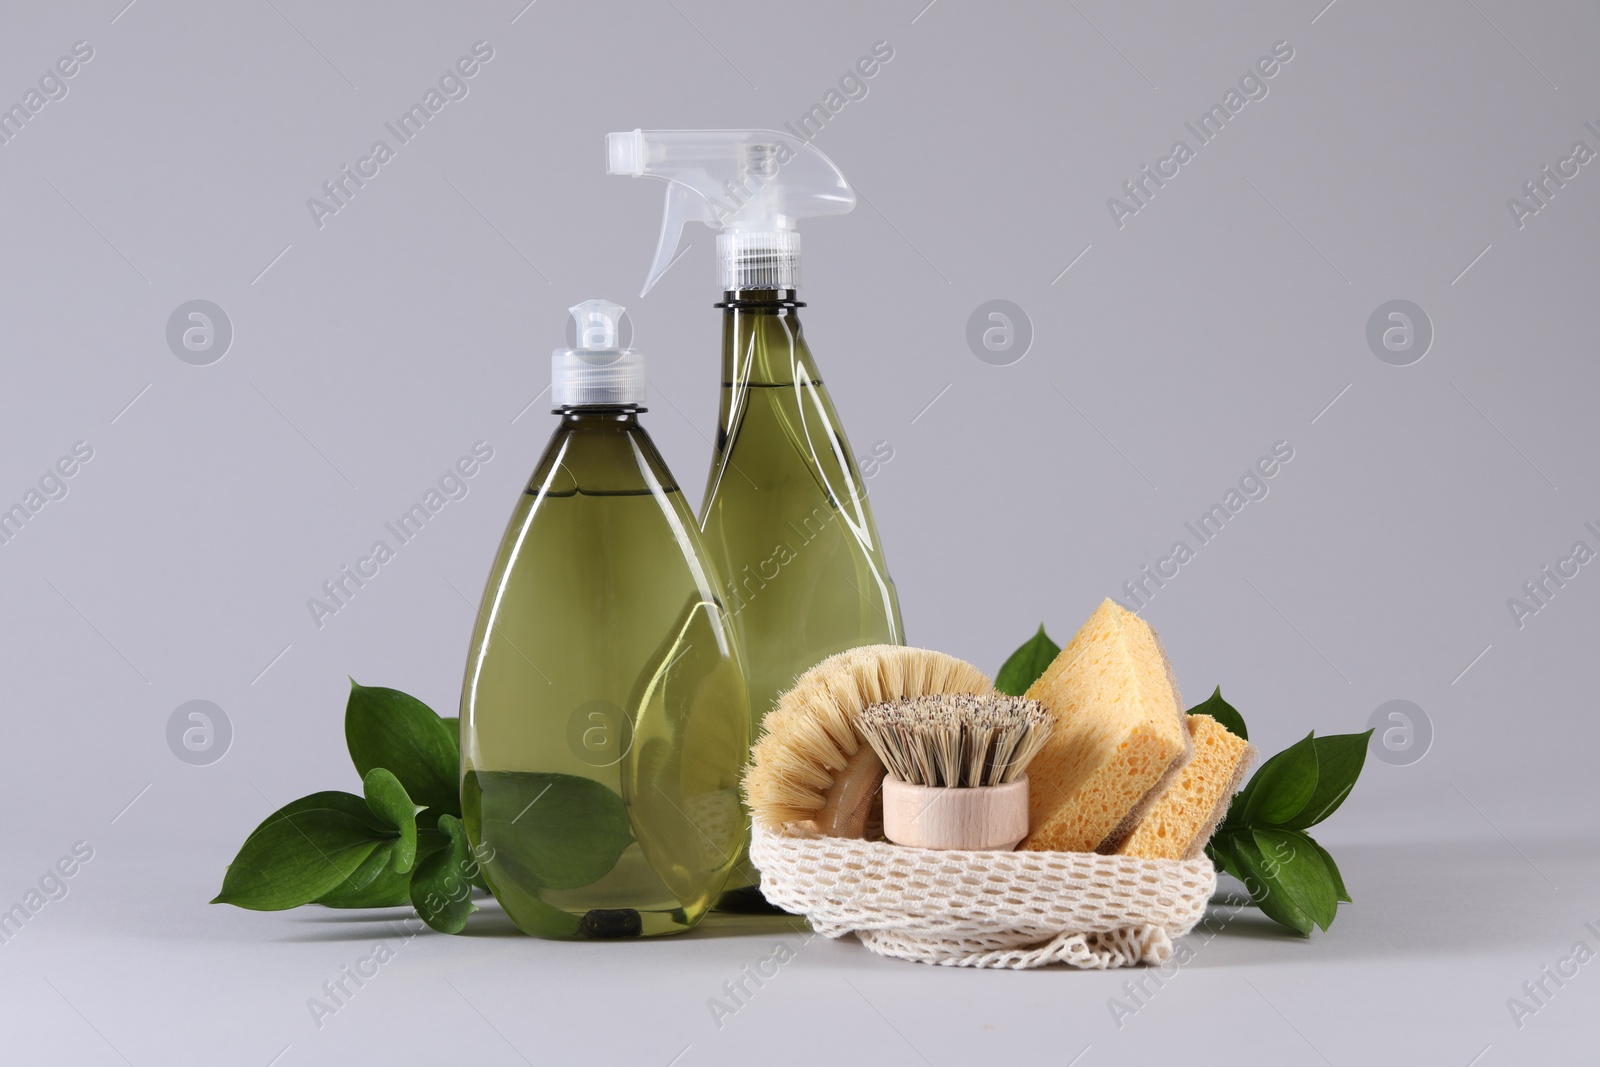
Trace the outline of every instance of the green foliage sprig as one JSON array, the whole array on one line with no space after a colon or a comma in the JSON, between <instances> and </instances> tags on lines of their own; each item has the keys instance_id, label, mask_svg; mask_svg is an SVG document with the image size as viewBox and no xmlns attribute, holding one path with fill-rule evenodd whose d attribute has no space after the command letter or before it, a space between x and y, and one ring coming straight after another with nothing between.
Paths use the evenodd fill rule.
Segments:
<instances>
[{"instance_id":1,"label":"green foliage sprig","mask_svg":"<svg viewBox=\"0 0 1600 1067\"><path fill-rule=\"evenodd\" d=\"M429 926L446 933L459 933L474 910L470 887L483 884L462 824L459 787L459 721L440 717L421 701L395 689L362 686L352 681L344 723L348 751L363 783L363 796L340 791L318 792L273 811L248 837L225 874L221 890L213 901L261 911L281 910L313 903L335 908L369 908L411 905Z\"/></svg>"},{"instance_id":2,"label":"green foliage sprig","mask_svg":"<svg viewBox=\"0 0 1600 1067\"><path fill-rule=\"evenodd\" d=\"M1351 792L1363 767L1371 729L1364 732L1317 737L1314 732L1263 763L1242 791L1233 797L1227 814L1206 848L1215 866L1244 882L1253 902L1265 915L1307 937L1315 925L1326 931L1335 918L1338 904L1352 901L1333 857L1305 831L1330 816ZM1242 716L1220 696L1220 686L1207 701L1190 711L1210 715L1241 737L1248 739Z\"/></svg>"}]
</instances>

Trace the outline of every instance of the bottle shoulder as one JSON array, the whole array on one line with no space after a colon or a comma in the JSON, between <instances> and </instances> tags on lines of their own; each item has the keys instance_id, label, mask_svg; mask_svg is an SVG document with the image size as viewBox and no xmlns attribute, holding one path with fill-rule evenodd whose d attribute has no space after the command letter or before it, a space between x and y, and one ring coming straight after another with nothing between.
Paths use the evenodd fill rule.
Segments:
<instances>
[{"instance_id":1,"label":"bottle shoulder","mask_svg":"<svg viewBox=\"0 0 1600 1067\"><path fill-rule=\"evenodd\" d=\"M536 496L605 496L680 495L680 486L647 431L637 420L608 422L564 419L552 434L524 492Z\"/></svg>"},{"instance_id":2,"label":"bottle shoulder","mask_svg":"<svg viewBox=\"0 0 1600 1067\"><path fill-rule=\"evenodd\" d=\"M718 578L706 565L703 542L692 507L645 428L635 419L610 423L590 423L566 419L556 428L511 518L505 544L541 545L540 551L588 558L592 551L619 552L634 558L601 565L609 574L627 571L637 560L647 560L649 568L679 569L674 560L682 561L690 583L709 599L717 595Z\"/></svg>"}]
</instances>

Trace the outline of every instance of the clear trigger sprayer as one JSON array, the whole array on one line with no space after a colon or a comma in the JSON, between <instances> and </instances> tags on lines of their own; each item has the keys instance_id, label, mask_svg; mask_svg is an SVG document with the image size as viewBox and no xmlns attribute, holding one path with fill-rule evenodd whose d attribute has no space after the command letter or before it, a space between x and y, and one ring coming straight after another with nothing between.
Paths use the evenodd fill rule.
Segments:
<instances>
[{"instance_id":1,"label":"clear trigger sprayer","mask_svg":"<svg viewBox=\"0 0 1600 1067\"><path fill-rule=\"evenodd\" d=\"M849 213L857 198L836 165L819 150L795 136L762 130L658 131L635 130L607 135L609 174L660 179L668 183L663 220L655 257L640 296L646 295L673 261L686 224L696 220L720 231L716 242L722 290L798 288L800 239L794 225L802 218Z\"/></svg>"}]
</instances>

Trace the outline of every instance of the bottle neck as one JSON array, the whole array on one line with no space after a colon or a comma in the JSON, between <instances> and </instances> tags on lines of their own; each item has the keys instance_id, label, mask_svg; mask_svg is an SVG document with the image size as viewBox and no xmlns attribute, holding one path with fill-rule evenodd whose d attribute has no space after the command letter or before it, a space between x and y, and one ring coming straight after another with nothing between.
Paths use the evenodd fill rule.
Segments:
<instances>
[{"instance_id":1,"label":"bottle neck","mask_svg":"<svg viewBox=\"0 0 1600 1067\"><path fill-rule=\"evenodd\" d=\"M791 385L799 380L815 381L817 375L802 333L798 309L806 306L792 289L729 290L715 306L723 310L722 384L737 390L749 385Z\"/></svg>"},{"instance_id":2,"label":"bottle neck","mask_svg":"<svg viewBox=\"0 0 1600 1067\"><path fill-rule=\"evenodd\" d=\"M649 409L638 405L605 406L603 405L566 407L553 409L553 413L560 416L560 427L564 429L605 428L623 429L636 428L639 424L638 415Z\"/></svg>"},{"instance_id":3,"label":"bottle neck","mask_svg":"<svg viewBox=\"0 0 1600 1067\"><path fill-rule=\"evenodd\" d=\"M798 292L794 289L742 289L725 291L723 300L712 306L725 309L741 309L753 311L764 309L798 308L806 306L804 302L798 301Z\"/></svg>"}]
</instances>

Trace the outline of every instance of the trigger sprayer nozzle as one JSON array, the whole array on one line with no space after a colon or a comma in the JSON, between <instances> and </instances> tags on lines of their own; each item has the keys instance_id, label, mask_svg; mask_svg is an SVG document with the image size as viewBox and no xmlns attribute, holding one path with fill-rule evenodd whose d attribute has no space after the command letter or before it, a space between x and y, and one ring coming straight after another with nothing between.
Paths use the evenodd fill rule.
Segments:
<instances>
[{"instance_id":1,"label":"trigger sprayer nozzle","mask_svg":"<svg viewBox=\"0 0 1600 1067\"><path fill-rule=\"evenodd\" d=\"M615 175L640 176L642 172L644 153L642 130L608 133L607 138L608 160L608 173Z\"/></svg>"},{"instance_id":2,"label":"trigger sprayer nozzle","mask_svg":"<svg viewBox=\"0 0 1600 1067\"><path fill-rule=\"evenodd\" d=\"M720 231L717 240L719 281L722 289L793 289L799 287L800 239L794 228L799 219L848 212L855 206L855 195L835 164L803 138L770 130L634 131L609 133L607 137L608 173L636 177L652 177L667 183L665 208L655 258L640 296L648 291L675 260L685 224L695 220Z\"/></svg>"}]
</instances>

